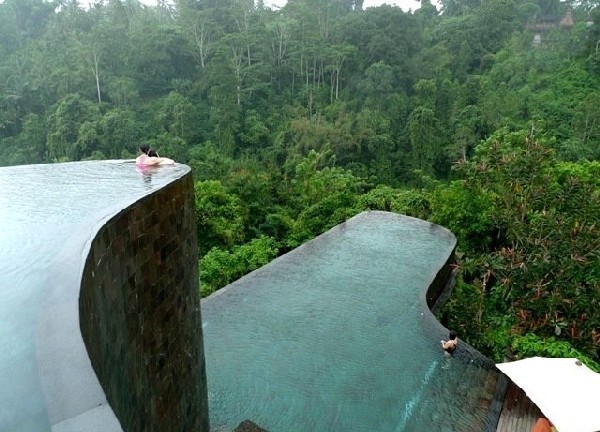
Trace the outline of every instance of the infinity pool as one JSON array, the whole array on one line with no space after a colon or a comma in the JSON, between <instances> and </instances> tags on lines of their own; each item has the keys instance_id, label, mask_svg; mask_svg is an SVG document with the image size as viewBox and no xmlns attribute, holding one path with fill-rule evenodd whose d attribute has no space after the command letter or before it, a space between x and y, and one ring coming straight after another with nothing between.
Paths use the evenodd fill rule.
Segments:
<instances>
[{"instance_id":1,"label":"infinity pool","mask_svg":"<svg viewBox=\"0 0 600 432\"><path fill-rule=\"evenodd\" d=\"M47 355L48 341L41 337L48 330L40 328L40 317L48 313L46 305L50 294L77 299L82 268L91 240L102 223L122 209L144 196L189 172L189 168L177 165L139 173L134 164L122 161L106 162L85 162L0 168L0 432L28 432L49 431L56 418L54 411L60 411L61 400L49 400L44 388L53 378L54 365ZM66 364L67 372L73 359L67 352L61 357L59 352L58 361ZM77 379L77 370L72 370L72 378ZM64 317L57 313L56 321L60 322ZM58 408L52 412L47 407L51 405ZM68 395L72 398L82 397L77 395Z\"/></svg>"},{"instance_id":2,"label":"infinity pool","mask_svg":"<svg viewBox=\"0 0 600 432\"><path fill-rule=\"evenodd\" d=\"M383 432L389 431L426 432L445 431L482 432L487 424L497 376L489 362L464 345L452 359L443 355L439 342L447 333L430 313L425 302L425 292L453 251L456 238L445 229L419 220L389 213L371 212L361 214L203 300L202 308L211 431L230 431L246 418L271 432L356 431Z\"/></svg>"}]
</instances>

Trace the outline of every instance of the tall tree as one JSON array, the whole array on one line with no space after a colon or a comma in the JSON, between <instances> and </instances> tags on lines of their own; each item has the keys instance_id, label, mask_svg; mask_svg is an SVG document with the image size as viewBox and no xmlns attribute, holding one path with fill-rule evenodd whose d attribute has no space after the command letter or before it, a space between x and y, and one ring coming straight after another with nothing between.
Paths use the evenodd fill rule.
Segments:
<instances>
[{"instance_id":1,"label":"tall tree","mask_svg":"<svg viewBox=\"0 0 600 432\"><path fill-rule=\"evenodd\" d=\"M437 137L436 119L433 110L426 107L421 106L414 109L409 117L407 126L411 145L411 157L414 167L425 174L434 174L434 164L438 150L437 146L438 142Z\"/></svg>"}]
</instances>

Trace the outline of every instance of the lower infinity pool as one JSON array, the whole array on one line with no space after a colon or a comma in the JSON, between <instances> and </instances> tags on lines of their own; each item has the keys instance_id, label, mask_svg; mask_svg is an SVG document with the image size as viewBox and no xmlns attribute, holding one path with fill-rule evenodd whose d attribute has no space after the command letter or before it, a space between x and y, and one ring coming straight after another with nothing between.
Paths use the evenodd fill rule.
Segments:
<instances>
[{"instance_id":1,"label":"lower infinity pool","mask_svg":"<svg viewBox=\"0 0 600 432\"><path fill-rule=\"evenodd\" d=\"M447 333L430 313L425 301L425 292L453 252L455 237L444 228L415 219L384 212L366 212L355 217L203 300L202 309L211 431L229 431L247 419L272 432L342 431L479 432L485 430L497 378L493 365L463 344L453 358L444 357L439 342Z\"/></svg>"}]
</instances>

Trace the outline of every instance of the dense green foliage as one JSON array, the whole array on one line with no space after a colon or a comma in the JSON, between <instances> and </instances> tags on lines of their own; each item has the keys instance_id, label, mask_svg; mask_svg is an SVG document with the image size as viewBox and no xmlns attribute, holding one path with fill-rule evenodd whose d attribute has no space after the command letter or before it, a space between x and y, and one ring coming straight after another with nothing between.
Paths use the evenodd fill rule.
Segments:
<instances>
[{"instance_id":1,"label":"dense green foliage","mask_svg":"<svg viewBox=\"0 0 600 432\"><path fill-rule=\"evenodd\" d=\"M164 154L192 167L195 179L202 293L207 295L363 210L376 209L404 213L445 225L459 237L460 281L441 319L490 356L576 353L600 360L600 191L600 11L595 0L566 4L555 0L441 0L441 12L425 0L414 14L389 5L362 10L362 0L291 0L279 11L250 0L160 0L157 7L146 7L134 0L96 0L85 10L74 0L4 0L0 5L0 165L133 157L144 140ZM575 25L560 25L570 6ZM535 33L541 35L541 44L532 45Z\"/></svg>"},{"instance_id":2,"label":"dense green foliage","mask_svg":"<svg viewBox=\"0 0 600 432\"><path fill-rule=\"evenodd\" d=\"M599 343L598 312L600 305L600 231L597 226L600 219L600 162L590 162L578 164L559 161L547 147L523 133L508 133L500 131L479 146L472 161L456 166L463 179L457 188L455 183L440 189L452 189L452 194L471 197L467 211L476 210L477 217L467 219L476 230L461 231L464 219L460 197L442 202L441 209L450 204L451 209L440 212L434 207L433 219L452 228L457 223L455 230L463 245L468 246L473 243L472 235L479 239L472 253L463 258L463 280L449 306L454 321L469 338L485 343L498 357L505 353L507 337L533 332L547 338L554 336L569 340L586 352L593 353ZM484 250L479 250L482 244L487 244Z\"/></svg>"}]
</instances>

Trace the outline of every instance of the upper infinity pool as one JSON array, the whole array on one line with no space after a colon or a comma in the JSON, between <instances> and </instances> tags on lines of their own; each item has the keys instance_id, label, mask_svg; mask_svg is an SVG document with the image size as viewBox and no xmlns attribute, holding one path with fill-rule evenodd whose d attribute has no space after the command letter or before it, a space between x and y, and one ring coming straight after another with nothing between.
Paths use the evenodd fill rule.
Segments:
<instances>
[{"instance_id":1,"label":"upper infinity pool","mask_svg":"<svg viewBox=\"0 0 600 432\"><path fill-rule=\"evenodd\" d=\"M453 358L444 357L439 342L447 333L430 313L425 301L425 292L454 249L455 237L443 228L415 219L383 212L368 212L359 215L203 300L202 308L211 431L229 431L246 418L271 432L367 431L372 432L400 431L415 432L456 431L485 431L497 376L493 366L463 344Z\"/></svg>"},{"instance_id":2,"label":"upper infinity pool","mask_svg":"<svg viewBox=\"0 0 600 432\"><path fill-rule=\"evenodd\" d=\"M75 394L65 394L53 371L59 361L67 372L65 380L78 379L79 370L70 352L56 353L56 359L48 355L53 351L44 335L53 330L42 327L42 322L48 323L48 314L53 314L50 321L61 327L66 319L65 310L73 312L77 322L77 301L82 268L88 252L90 242L100 226L119 211L152 192L189 172L189 167L179 165L152 170L144 173L137 171L134 164L121 161L112 161L23 166L0 168L0 432L30 432L49 431L51 426L61 419L57 413L66 399L83 399L86 388ZM60 400L51 400L47 391L49 385L54 386L52 394L60 396ZM78 339L83 347L80 334L69 334L74 340ZM53 308L48 308L49 298L53 299ZM91 386L88 380L83 387Z\"/></svg>"}]
</instances>

